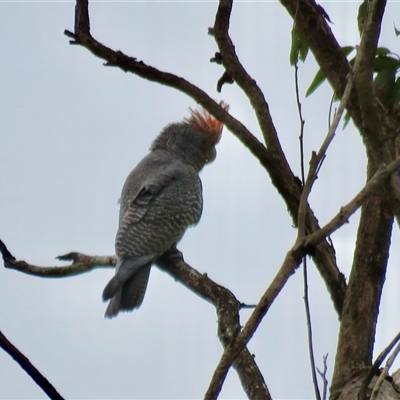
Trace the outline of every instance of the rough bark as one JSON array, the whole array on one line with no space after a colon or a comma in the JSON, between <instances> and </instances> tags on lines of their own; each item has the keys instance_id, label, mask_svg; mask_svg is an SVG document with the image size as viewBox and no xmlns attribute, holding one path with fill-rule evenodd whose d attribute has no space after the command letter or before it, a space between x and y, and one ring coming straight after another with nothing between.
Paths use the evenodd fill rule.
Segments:
<instances>
[{"instance_id":1,"label":"rough bark","mask_svg":"<svg viewBox=\"0 0 400 400\"><path fill-rule=\"evenodd\" d=\"M393 218L388 199L380 194L375 194L363 205L358 231L356 248L342 315L335 363L334 374L331 388L332 392L339 390L357 371L365 369L372 364L372 353L380 301L386 270Z\"/></svg>"}]
</instances>

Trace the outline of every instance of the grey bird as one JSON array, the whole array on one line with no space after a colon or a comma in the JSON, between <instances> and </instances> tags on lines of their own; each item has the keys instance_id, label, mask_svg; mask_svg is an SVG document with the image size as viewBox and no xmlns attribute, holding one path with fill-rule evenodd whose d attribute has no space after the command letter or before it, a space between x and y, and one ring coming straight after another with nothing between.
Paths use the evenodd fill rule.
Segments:
<instances>
[{"instance_id":1,"label":"grey bird","mask_svg":"<svg viewBox=\"0 0 400 400\"><path fill-rule=\"evenodd\" d=\"M215 145L220 141L223 124L204 110L190 110L191 116L178 123L174 123L165 127L152 143L149 154L143 158L127 177L121 193L119 223L115 244L117 263L114 276L106 286L103 292L103 301L110 300L104 317L111 318L117 316L120 311L130 311L141 306L145 293L152 264L156 259L180 240L187 228L198 223L202 213L202 185L198 174L205 164L212 162L216 156ZM220 102L224 108L229 109L225 102Z\"/></svg>"}]
</instances>

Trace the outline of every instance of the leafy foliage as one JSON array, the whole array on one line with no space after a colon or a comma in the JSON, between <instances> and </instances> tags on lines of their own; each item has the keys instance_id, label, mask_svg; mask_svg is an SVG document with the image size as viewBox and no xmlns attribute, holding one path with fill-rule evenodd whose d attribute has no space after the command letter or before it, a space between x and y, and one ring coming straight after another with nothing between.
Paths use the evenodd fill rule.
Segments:
<instances>
[{"instance_id":1,"label":"leafy foliage","mask_svg":"<svg viewBox=\"0 0 400 400\"><path fill-rule=\"evenodd\" d=\"M306 97L307 97L313 93L326 79L326 77L324 73L321 69L319 69L309 87L306 92ZM346 46L341 48L345 56L348 56L355 48L352 46Z\"/></svg>"},{"instance_id":2,"label":"leafy foliage","mask_svg":"<svg viewBox=\"0 0 400 400\"><path fill-rule=\"evenodd\" d=\"M400 103L400 58L397 54L393 53L387 47L377 47L374 65L374 89L379 100L388 108L392 108ZM324 72L319 69L306 92L306 97L310 96L326 79ZM361 38L363 33L364 23L366 16L368 0L364 0L359 7L357 20L359 33ZM341 48L346 58L357 48L353 46L345 46ZM343 128L346 127L351 117L346 113L344 117L344 124ZM354 66L355 56L349 60L349 65ZM400 31L394 26L395 35L400 36ZM339 100L335 93L333 100ZM292 40L292 49L293 47L293 38Z\"/></svg>"},{"instance_id":3,"label":"leafy foliage","mask_svg":"<svg viewBox=\"0 0 400 400\"><path fill-rule=\"evenodd\" d=\"M290 65L293 66L298 63L299 60L303 62L305 61L309 51L309 47L304 37L296 27L295 22L292 29L292 41L290 53Z\"/></svg>"}]
</instances>

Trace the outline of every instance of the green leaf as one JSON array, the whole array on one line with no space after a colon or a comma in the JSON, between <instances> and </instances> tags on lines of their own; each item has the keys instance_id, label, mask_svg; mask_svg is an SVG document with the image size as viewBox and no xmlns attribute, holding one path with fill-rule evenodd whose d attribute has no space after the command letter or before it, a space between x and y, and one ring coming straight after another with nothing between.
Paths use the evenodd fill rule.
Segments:
<instances>
[{"instance_id":1,"label":"green leaf","mask_svg":"<svg viewBox=\"0 0 400 400\"><path fill-rule=\"evenodd\" d=\"M356 48L353 46L345 46L341 48L342 51L346 57Z\"/></svg>"},{"instance_id":2,"label":"green leaf","mask_svg":"<svg viewBox=\"0 0 400 400\"><path fill-rule=\"evenodd\" d=\"M309 47L307 43L304 38L304 40L302 42L302 47L301 45L300 50L299 59L303 62L305 61L309 51Z\"/></svg>"},{"instance_id":3,"label":"green leaf","mask_svg":"<svg viewBox=\"0 0 400 400\"><path fill-rule=\"evenodd\" d=\"M381 71L376 74L374 81L374 89L375 93L378 98L386 107L391 108L395 104L396 100L395 101L398 88L395 80L397 70L389 68Z\"/></svg>"},{"instance_id":4,"label":"green leaf","mask_svg":"<svg viewBox=\"0 0 400 400\"><path fill-rule=\"evenodd\" d=\"M306 92L305 97L307 97L313 93L326 79L326 77L322 70L320 69L319 69L314 78L312 82Z\"/></svg>"},{"instance_id":5,"label":"green leaf","mask_svg":"<svg viewBox=\"0 0 400 400\"><path fill-rule=\"evenodd\" d=\"M343 123L344 121L342 129L343 131L347 126L351 119L350 115L346 110L346 112L343 118Z\"/></svg>"},{"instance_id":6,"label":"green leaf","mask_svg":"<svg viewBox=\"0 0 400 400\"><path fill-rule=\"evenodd\" d=\"M395 87L395 91L393 100L393 104L395 105L399 103L400 103L400 77L398 77L394 85Z\"/></svg>"},{"instance_id":7,"label":"green leaf","mask_svg":"<svg viewBox=\"0 0 400 400\"><path fill-rule=\"evenodd\" d=\"M382 47L378 47L376 50L376 56L385 56L389 54L391 54L391 52L388 48Z\"/></svg>"},{"instance_id":8,"label":"green leaf","mask_svg":"<svg viewBox=\"0 0 400 400\"><path fill-rule=\"evenodd\" d=\"M374 63L374 72L379 72L386 69L392 69L396 70L400 69L400 61L396 58L389 56L382 55L382 56L379 55L375 58Z\"/></svg>"},{"instance_id":9,"label":"green leaf","mask_svg":"<svg viewBox=\"0 0 400 400\"><path fill-rule=\"evenodd\" d=\"M313 93L324 81L326 79L325 75L321 69L319 69L314 78L312 82L306 92L305 97L307 97ZM354 50L354 46L345 46L341 48L343 52L346 57Z\"/></svg>"},{"instance_id":10,"label":"green leaf","mask_svg":"<svg viewBox=\"0 0 400 400\"><path fill-rule=\"evenodd\" d=\"M374 80L374 84L375 86L379 85L383 85L388 83L392 81L394 86L394 80L396 73L396 69L388 68L389 69L384 69L378 72L375 77Z\"/></svg>"},{"instance_id":11,"label":"green leaf","mask_svg":"<svg viewBox=\"0 0 400 400\"><path fill-rule=\"evenodd\" d=\"M400 35L400 30L397 29L395 25L394 24L394 29L396 37Z\"/></svg>"},{"instance_id":12,"label":"green leaf","mask_svg":"<svg viewBox=\"0 0 400 400\"><path fill-rule=\"evenodd\" d=\"M304 37L294 25L292 32L292 40L290 54L290 65L295 65L299 60L304 62L307 56L309 49L309 47Z\"/></svg>"},{"instance_id":13,"label":"green leaf","mask_svg":"<svg viewBox=\"0 0 400 400\"><path fill-rule=\"evenodd\" d=\"M364 23L367 10L368 0L364 0L359 7L358 12L357 20L359 33L361 38L361 36L364 28Z\"/></svg>"}]
</instances>

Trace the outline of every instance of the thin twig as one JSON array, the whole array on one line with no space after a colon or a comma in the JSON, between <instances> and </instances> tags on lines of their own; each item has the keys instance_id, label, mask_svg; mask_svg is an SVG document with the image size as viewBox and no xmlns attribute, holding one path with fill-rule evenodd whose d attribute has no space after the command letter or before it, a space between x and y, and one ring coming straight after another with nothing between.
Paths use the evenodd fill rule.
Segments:
<instances>
[{"instance_id":1,"label":"thin twig","mask_svg":"<svg viewBox=\"0 0 400 400\"><path fill-rule=\"evenodd\" d=\"M345 223L347 223L350 216L354 214L361 206L371 194L380 188L385 179L388 179L389 176L397 171L400 167L400 156L388 165L380 167L373 176L353 199L344 206L340 208L340 211L324 226L319 230L307 236L305 240L305 246L315 246L320 242L321 238L329 236L341 226Z\"/></svg>"},{"instance_id":2,"label":"thin twig","mask_svg":"<svg viewBox=\"0 0 400 400\"><path fill-rule=\"evenodd\" d=\"M357 400L364 400L368 397L366 395L368 387L371 381L374 376L379 370L379 368L383 361L397 343L400 342L400 332L396 334L396 335L389 344L378 356L371 367L361 386L359 391L357 395Z\"/></svg>"},{"instance_id":3,"label":"thin twig","mask_svg":"<svg viewBox=\"0 0 400 400\"><path fill-rule=\"evenodd\" d=\"M0 333L0 347L14 359L21 367L46 394L50 399L55 400L64 400L64 399L53 386L37 369L29 360L26 356L19 351L4 335L1 331Z\"/></svg>"},{"instance_id":4,"label":"thin twig","mask_svg":"<svg viewBox=\"0 0 400 400\"><path fill-rule=\"evenodd\" d=\"M325 155L328 148L334 137L337 128L344 111L351 92L352 84L352 75L350 74L348 81L336 114L325 138L318 152L319 153L313 153L311 158L309 170L300 201L298 220L298 233L300 237L304 237L306 233L305 221L306 219L306 210L308 197L311 192L314 183L317 178L316 172L321 162Z\"/></svg>"},{"instance_id":5,"label":"thin twig","mask_svg":"<svg viewBox=\"0 0 400 400\"><path fill-rule=\"evenodd\" d=\"M323 356L323 362L324 368L322 372L317 368L318 373L323 381L323 391L322 400L326 400L327 399L328 381L327 376L326 378L328 368L327 366L327 362L328 354L327 354Z\"/></svg>"},{"instance_id":6,"label":"thin twig","mask_svg":"<svg viewBox=\"0 0 400 400\"><path fill-rule=\"evenodd\" d=\"M387 361L386 364L377 380L371 394L370 399L371 400L376 400L383 382L386 377L387 377L389 370L396 358L400 351L400 344L399 342L391 355Z\"/></svg>"},{"instance_id":7,"label":"thin twig","mask_svg":"<svg viewBox=\"0 0 400 400\"><path fill-rule=\"evenodd\" d=\"M311 367L312 379L314 388L314 392L317 400L321 400L321 397L317 379L314 353L311 314L309 301L308 290L307 264L307 257L303 257L303 274L304 296L304 300L306 315L307 330L308 340L308 347Z\"/></svg>"},{"instance_id":8,"label":"thin twig","mask_svg":"<svg viewBox=\"0 0 400 400\"><path fill-rule=\"evenodd\" d=\"M302 183L304 188L305 180L305 176L304 153L304 131L305 121L302 114L302 105L300 99L299 87L298 74L298 64L297 59L294 65L295 77L295 87L296 101L300 127L299 143L300 145L300 166Z\"/></svg>"},{"instance_id":9,"label":"thin twig","mask_svg":"<svg viewBox=\"0 0 400 400\"><path fill-rule=\"evenodd\" d=\"M317 380L316 371L313 343L311 315L308 292L307 262L307 258L303 257L302 265L303 265L304 300L306 315L306 319L308 339L308 346L314 390L315 394L317 400L321 400L321 398ZM302 183L304 188L305 180L304 151L304 129L305 121L302 114L302 105L300 99L298 72L298 61L296 57L294 65L295 89L297 107L300 124L300 133L299 137L300 153L300 163ZM294 21L293 28L294 29L295 22Z\"/></svg>"},{"instance_id":10,"label":"thin twig","mask_svg":"<svg viewBox=\"0 0 400 400\"><path fill-rule=\"evenodd\" d=\"M268 104L261 89L258 85L255 79L252 78L241 63L236 53L235 48L229 35L229 29L233 0L220 0L216 15L213 30L213 35L218 46L221 57L221 61L226 71L243 91L249 100L254 110L267 147L275 154L279 154L279 163L287 163L279 141L277 133L270 114Z\"/></svg>"}]
</instances>

